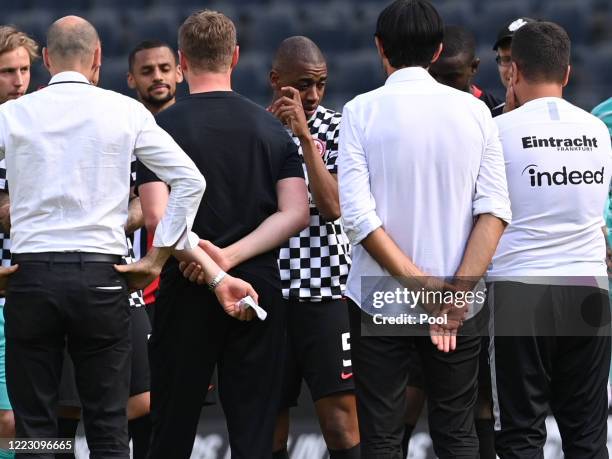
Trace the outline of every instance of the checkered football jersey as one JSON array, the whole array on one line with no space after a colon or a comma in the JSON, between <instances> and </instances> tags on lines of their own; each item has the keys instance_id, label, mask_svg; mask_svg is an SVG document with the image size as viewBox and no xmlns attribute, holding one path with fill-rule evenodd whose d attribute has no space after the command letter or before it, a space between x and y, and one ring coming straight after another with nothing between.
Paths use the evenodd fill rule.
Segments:
<instances>
[{"instance_id":1,"label":"checkered football jersey","mask_svg":"<svg viewBox=\"0 0 612 459\"><path fill-rule=\"evenodd\" d=\"M282 283L283 298L299 299L305 301L319 301L343 298L346 282L350 266L350 245L339 220L332 222L324 221L313 201L308 181L308 176L299 141L296 136L291 136L298 147L306 181L309 188L310 224L296 236L290 238L288 242L280 248L278 264ZM332 173L337 174L336 160L338 153L338 139L341 114L319 106L308 122L312 136L327 168Z\"/></svg>"},{"instance_id":2,"label":"checkered football jersey","mask_svg":"<svg viewBox=\"0 0 612 459\"><path fill-rule=\"evenodd\" d=\"M2 248L1 261L2 266L7 267L11 265L11 254L10 249L11 247L9 235L0 232L0 243ZM0 160L0 191L8 192L9 190L6 178L6 170L5 159ZM144 301L140 290L130 294L129 299L129 303L131 307L139 307L144 306ZM134 262L135 260L131 239L126 237L128 250L128 255L123 257L126 264ZM131 168L131 185L135 184L135 177L136 165L135 161L132 161ZM0 297L0 306L4 306L5 302L5 297Z\"/></svg>"}]
</instances>

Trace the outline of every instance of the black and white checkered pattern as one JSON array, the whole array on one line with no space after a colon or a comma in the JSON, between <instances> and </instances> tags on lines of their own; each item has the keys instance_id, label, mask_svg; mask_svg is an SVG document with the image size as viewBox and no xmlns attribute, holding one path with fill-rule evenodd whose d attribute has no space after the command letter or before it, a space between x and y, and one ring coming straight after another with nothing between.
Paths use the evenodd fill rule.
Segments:
<instances>
[{"instance_id":1,"label":"black and white checkered pattern","mask_svg":"<svg viewBox=\"0 0 612 459\"><path fill-rule=\"evenodd\" d=\"M0 233L0 243L2 248L1 259L1 265L7 267L11 265L11 242L8 234ZM140 307L145 305L142 293L140 290L130 294L129 303L131 307ZM4 159L0 161L0 191L8 192L8 183L6 179L6 167ZM135 261L134 253L131 240L127 238L128 255L123 257L126 263L131 263ZM135 177L136 165L135 161L132 161L131 168L131 184L135 184ZM4 306L5 302L5 297L0 297L0 306Z\"/></svg>"},{"instance_id":2,"label":"black and white checkered pattern","mask_svg":"<svg viewBox=\"0 0 612 459\"><path fill-rule=\"evenodd\" d=\"M145 306L142 290L138 290L130 294L129 301L130 307L140 307ZM126 237L128 249L128 256L123 257L126 264L132 263L136 261L136 260L131 239Z\"/></svg>"},{"instance_id":3,"label":"black and white checkered pattern","mask_svg":"<svg viewBox=\"0 0 612 459\"><path fill-rule=\"evenodd\" d=\"M350 266L350 245L339 220L332 222L325 222L314 204L309 187L310 225L298 235L289 239L288 243L279 250L279 267L284 298L296 298L306 301L320 301L342 298ZM331 173L337 173L336 161L338 153L338 139L341 114L320 106L308 122L312 136L322 148L322 159ZM301 146L299 151L308 185L308 177ZM299 140L293 137L296 144L300 146Z\"/></svg>"}]
</instances>

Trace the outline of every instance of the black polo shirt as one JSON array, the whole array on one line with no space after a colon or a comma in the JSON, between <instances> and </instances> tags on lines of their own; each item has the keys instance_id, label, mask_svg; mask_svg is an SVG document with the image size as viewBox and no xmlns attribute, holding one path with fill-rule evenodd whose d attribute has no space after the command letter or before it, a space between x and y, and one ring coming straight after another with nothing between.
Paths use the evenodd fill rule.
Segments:
<instances>
[{"instance_id":1,"label":"black polo shirt","mask_svg":"<svg viewBox=\"0 0 612 459\"><path fill-rule=\"evenodd\" d=\"M303 177L303 171L297 147L279 121L264 109L242 96L232 91L219 91L194 94L181 98L171 107L161 112L157 117L158 124L167 131L195 163L207 181L206 190L195 219L193 230L202 239L206 239L221 247L226 247L252 232L268 217L277 211L276 183L280 180L291 177ZM280 289L276 249L247 261L233 270L238 277L242 270L268 279ZM159 180L154 174L140 164L137 174L137 185ZM164 268L164 276L180 275L176 269L176 261L172 259Z\"/></svg>"}]
</instances>

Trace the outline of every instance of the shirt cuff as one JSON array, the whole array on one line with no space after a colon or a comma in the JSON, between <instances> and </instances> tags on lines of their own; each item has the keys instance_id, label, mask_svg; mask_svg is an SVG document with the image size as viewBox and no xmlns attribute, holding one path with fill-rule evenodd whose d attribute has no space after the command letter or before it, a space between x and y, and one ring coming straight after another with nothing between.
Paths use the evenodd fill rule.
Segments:
<instances>
[{"instance_id":1,"label":"shirt cuff","mask_svg":"<svg viewBox=\"0 0 612 459\"><path fill-rule=\"evenodd\" d=\"M382 222L376 213L373 211L368 213L357 221L355 224L348 224L343 218L344 230L352 245L357 245L374 230L382 226Z\"/></svg>"},{"instance_id":2,"label":"shirt cuff","mask_svg":"<svg viewBox=\"0 0 612 459\"><path fill-rule=\"evenodd\" d=\"M474 203L473 210L473 215L475 216L483 214L490 214L504 221L509 224L511 221L512 216L511 209L509 203L500 202L490 198L482 198Z\"/></svg>"},{"instance_id":3,"label":"shirt cuff","mask_svg":"<svg viewBox=\"0 0 612 459\"><path fill-rule=\"evenodd\" d=\"M200 239L194 232L186 230L191 226L188 225L186 219L183 223L168 224L162 219L159 223L156 229L152 245L155 247L170 247L175 246L175 249L182 250L195 248L198 244Z\"/></svg>"}]
</instances>

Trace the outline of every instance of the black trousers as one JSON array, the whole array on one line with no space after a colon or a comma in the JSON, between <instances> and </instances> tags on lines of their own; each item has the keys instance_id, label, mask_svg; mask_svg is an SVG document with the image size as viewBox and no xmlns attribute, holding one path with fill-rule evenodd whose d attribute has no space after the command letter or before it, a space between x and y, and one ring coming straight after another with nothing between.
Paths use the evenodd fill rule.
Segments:
<instances>
[{"instance_id":1,"label":"black trousers","mask_svg":"<svg viewBox=\"0 0 612 459\"><path fill-rule=\"evenodd\" d=\"M473 410L477 393L477 381L481 336L458 336L456 351L447 354L437 351L429 337L396 336L361 336L361 322L363 313L355 303L349 300L352 360L356 390L358 419L361 439L361 459L403 459L401 444L404 432L405 390L410 377L409 372L413 365L409 360L415 345L421 359L424 377L424 389L427 393L429 427L435 452L439 458L456 458L475 459L479 457L477 436L475 432Z\"/></svg>"},{"instance_id":2,"label":"black trousers","mask_svg":"<svg viewBox=\"0 0 612 459\"><path fill-rule=\"evenodd\" d=\"M493 298L495 330L503 329L513 320L505 314L518 315L535 333L529 336L494 336L490 350L496 436L495 441L497 454L503 459L544 458L543 449L546 439L545 417L552 411L560 431L564 455L568 459L593 459L608 458L607 443L607 427L608 413L607 386L611 355L611 336L550 336L555 330L562 334L573 331L585 333L589 321L573 315L577 312L588 316L601 316L607 306L607 293L592 287L538 285L513 282L494 282L489 291ZM588 314L587 308L595 311Z\"/></svg>"},{"instance_id":3,"label":"black trousers","mask_svg":"<svg viewBox=\"0 0 612 459\"><path fill-rule=\"evenodd\" d=\"M240 274L241 278L252 284L259 296L259 304L269 313L265 321L242 322L228 316L222 309L213 293L204 286L195 285L175 274L172 280L164 279L156 303L155 319L149 346L149 355L151 371L151 414L153 430L149 459L188 459L191 455L201 411L214 369L217 365L220 400L225 413L233 459L271 459L274 426L280 403L283 373L284 347L286 343L286 306L279 289L272 287L268 282L257 277Z\"/></svg>"},{"instance_id":4,"label":"black trousers","mask_svg":"<svg viewBox=\"0 0 612 459\"><path fill-rule=\"evenodd\" d=\"M57 438L57 405L65 344L74 363L77 387L83 408L82 414L88 443L92 458L129 458L126 407L129 392L130 366L130 315L126 280L114 270L112 262L19 262L19 269L9 280L5 309L6 365L8 392L15 416L17 438ZM54 454L19 454L25 458L53 458Z\"/></svg>"}]
</instances>

